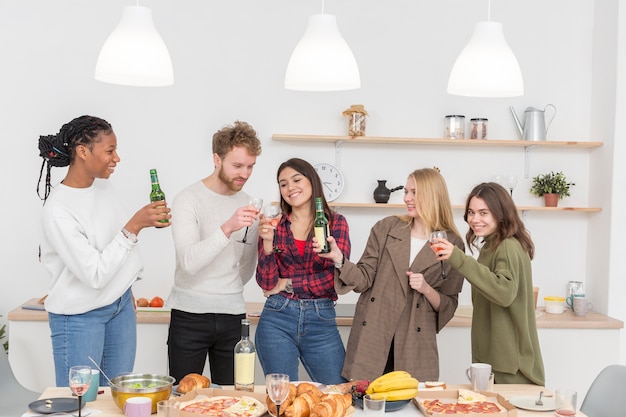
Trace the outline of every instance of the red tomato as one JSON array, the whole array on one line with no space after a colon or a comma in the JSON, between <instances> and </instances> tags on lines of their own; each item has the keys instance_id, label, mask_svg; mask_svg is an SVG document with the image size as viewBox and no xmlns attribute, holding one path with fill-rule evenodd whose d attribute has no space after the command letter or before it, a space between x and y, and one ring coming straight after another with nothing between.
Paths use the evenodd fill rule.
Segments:
<instances>
[{"instance_id":1,"label":"red tomato","mask_svg":"<svg viewBox=\"0 0 626 417\"><path fill-rule=\"evenodd\" d=\"M157 296L153 298L152 299L150 302L150 307L163 307L164 305L164 300L160 297Z\"/></svg>"}]
</instances>

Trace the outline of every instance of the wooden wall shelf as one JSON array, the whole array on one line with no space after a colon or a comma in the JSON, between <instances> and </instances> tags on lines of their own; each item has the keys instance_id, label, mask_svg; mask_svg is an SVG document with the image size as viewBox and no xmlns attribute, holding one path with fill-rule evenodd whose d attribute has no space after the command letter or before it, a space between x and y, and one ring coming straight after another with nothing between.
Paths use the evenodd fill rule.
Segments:
<instances>
[{"instance_id":1,"label":"wooden wall shelf","mask_svg":"<svg viewBox=\"0 0 626 417\"><path fill-rule=\"evenodd\" d=\"M535 141L513 140L498 140L494 139L476 140L467 139L459 140L436 138L383 137L367 136L352 137L348 136L312 135L290 134L272 134L272 140L277 141L300 142L327 142L334 143L341 142L344 144L352 143L359 144L374 144L378 143L383 144L408 144L450 146L499 147L518 147L531 148L535 147L558 148L596 148L602 146L602 142L574 141Z\"/></svg>"},{"instance_id":2,"label":"wooden wall shelf","mask_svg":"<svg viewBox=\"0 0 626 417\"><path fill-rule=\"evenodd\" d=\"M340 202L335 201L327 203L332 207L341 208L365 208L388 209L404 209L406 205L399 203L386 204L374 203L366 203ZM603 209L595 207L555 207L533 206L519 206L516 208L520 211L567 211L590 212L599 212ZM453 205L453 209L458 210L463 210L465 206L459 205Z\"/></svg>"}]
</instances>

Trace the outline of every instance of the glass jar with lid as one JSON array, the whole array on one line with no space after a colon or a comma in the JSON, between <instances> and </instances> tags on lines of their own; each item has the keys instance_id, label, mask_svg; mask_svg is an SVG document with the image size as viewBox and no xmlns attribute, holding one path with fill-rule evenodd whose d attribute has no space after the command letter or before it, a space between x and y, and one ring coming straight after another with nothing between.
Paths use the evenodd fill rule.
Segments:
<instances>
[{"instance_id":1,"label":"glass jar with lid","mask_svg":"<svg viewBox=\"0 0 626 417\"><path fill-rule=\"evenodd\" d=\"M445 121L444 138L449 139L464 139L464 131L465 115L445 115Z\"/></svg>"},{"instance_id":2,"label":"glass jar with lid","mask_svg":"<svg viewBox=\"0 0 626 417\"><path fill-rule=\"evenodd\" d=\"M487 134L487 130L488 118L471 118L470 121L470 139L486 139Z\"/></svg>"}]
</instances>

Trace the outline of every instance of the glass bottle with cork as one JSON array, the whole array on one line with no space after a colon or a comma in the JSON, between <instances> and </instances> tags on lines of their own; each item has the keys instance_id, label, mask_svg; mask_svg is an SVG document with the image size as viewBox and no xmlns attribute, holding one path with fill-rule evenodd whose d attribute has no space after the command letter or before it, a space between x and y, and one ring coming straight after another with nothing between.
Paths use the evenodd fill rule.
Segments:
<instances>
[{"instance_id":1,"label":"glass bottle with cork","mask_svg":"<svg viewBox=\"0 0 626 417\"><path fill-rule=\"evenodd\" d=\"M241 322L242 327L241 332L241 340L235 345L234 352L234 380L235 390L253 392L254 388L255 368L256 352L254 344L249 338L250 322L248 319L242 319Z\"/></svg>"},{"instance_id":2,"label":"glass bottle with cork","mask_svg":"<svg viewBox=\"0 0 626 417\"><path fill-rule=\"evenodd\" d=\"M158 178L157 169L150 169L150 172L152 188L150 194L150 202L162 201L166 200L165 199L165 193L161 190L160 185ZM167 219L163 219L158 221L163 223L167 223L170 221Z\"/></svg>"},{"instance_id":3,"label":"glass bottle with cork","mask_svg":"<svg viewBox=\"0 0 626 417\"><path fill-rule=\"evenodd\" d=\"M316 197L315 201L316 209L316 213L314 221L314 233L317 240L323 246L321 252L322 253L330 253L330 246L327 240L329 234L329 224L328 220L325 215L324 210L322 199L321 197Z\"/></svg>"}]
</instances>

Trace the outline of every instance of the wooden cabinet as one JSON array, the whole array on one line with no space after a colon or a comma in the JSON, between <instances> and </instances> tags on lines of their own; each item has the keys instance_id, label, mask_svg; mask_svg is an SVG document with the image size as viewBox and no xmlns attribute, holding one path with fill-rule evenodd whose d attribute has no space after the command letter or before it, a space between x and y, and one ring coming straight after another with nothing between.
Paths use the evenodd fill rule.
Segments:
<instances>
[{"instance_id":1,"label":"wooden cabinet","mask_svg":"<svg viewBox=\"0 0 626 417\"><path fill-rule=\"evenodd\" d=\"M371 144L412 144L418 146L482 147L495 147L524 148L525 154L525 176L528 176L528 166L532 151L536 149L548 148L571 149L591 149L601 147L603 142L561 141L535 141L513 140L473 140L469 139L459 140L435 138L388 137L366 136L355 137L347 136L317 135L287 134L272 134L272 140L285 142L306 143L323 142L334 143L336 150L336 158L340 160L344 146L355 146ZM404 204L385 204L350 202L331 202L331 206L341 208L362 208L366 209L403 208ZM602 209L598 207L554 207L532 206L518 206L519 211L562 211L598 212ZM463 209L463 206L452 206L456 209Z\"/></svg>"}]
</instances>

